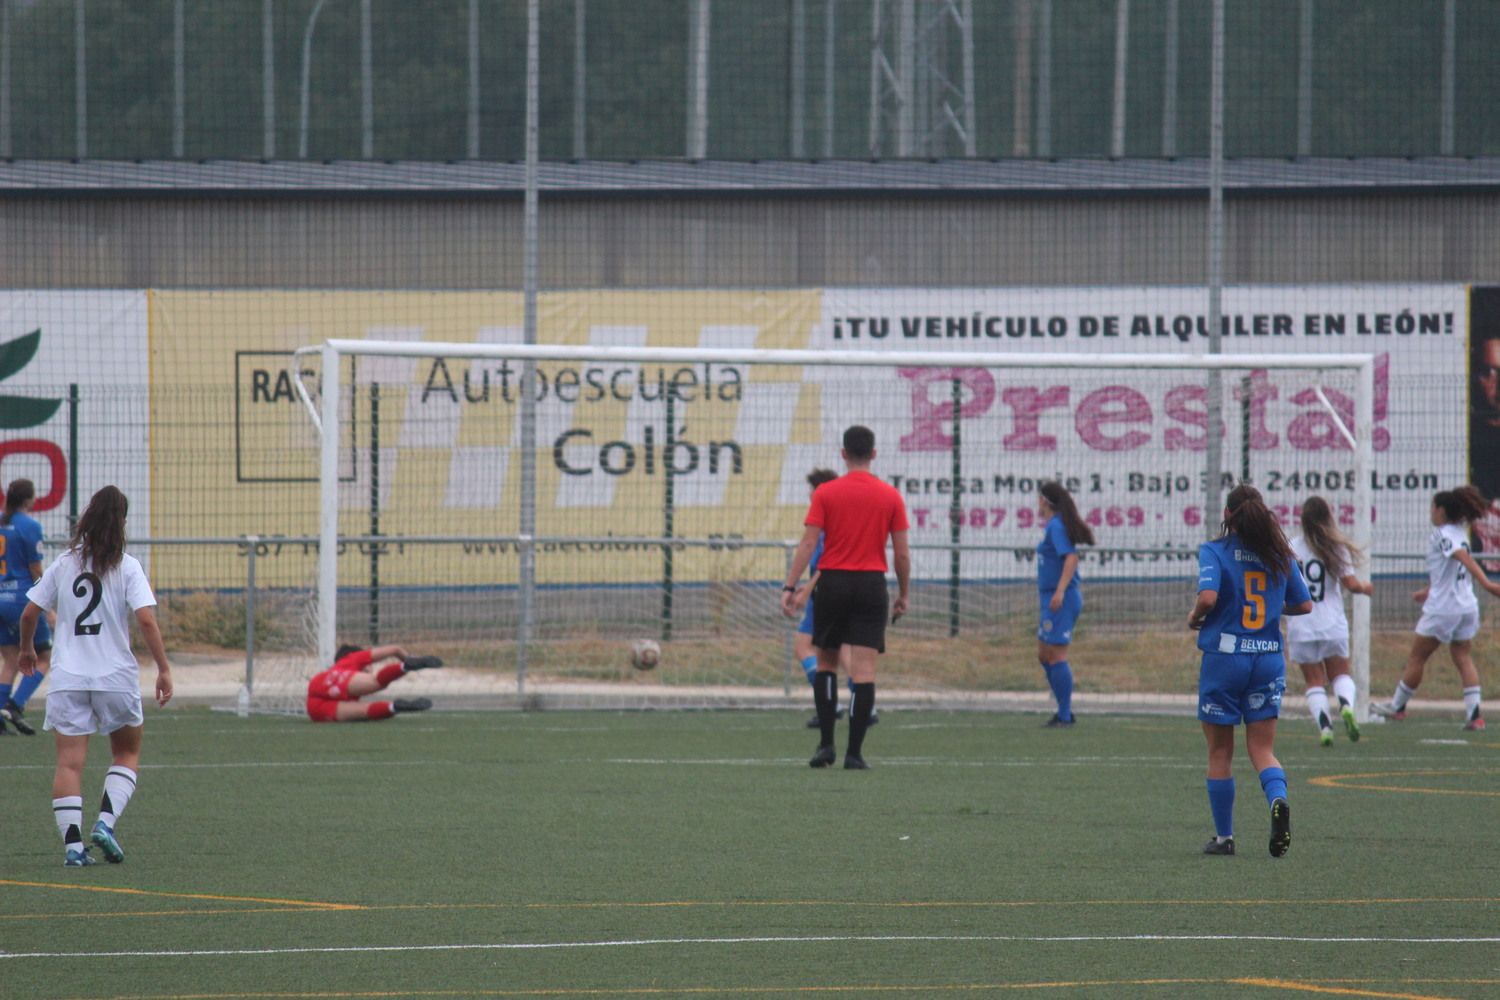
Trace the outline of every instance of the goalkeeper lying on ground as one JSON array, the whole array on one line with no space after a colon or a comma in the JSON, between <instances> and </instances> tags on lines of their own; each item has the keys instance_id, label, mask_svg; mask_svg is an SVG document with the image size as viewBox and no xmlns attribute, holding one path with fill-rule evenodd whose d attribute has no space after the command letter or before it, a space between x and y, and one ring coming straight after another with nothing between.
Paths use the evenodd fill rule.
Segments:
<instances>
[{"instance_id":1,"label":"goalkeeper lying on ground","mask_svg":"<svg viewBox=\"0 0 1500 1000\"><path fill-rule=\"evenodd\" d=\"M367 649L346 645L339 647L332 667L317 674L309 681L306 708L312 721L373 721L391 718L398 713L428 710L432 704L428 698L403 699L362 703L357 699L383 689L398 678L411 671L441 667L443 662L437 657L411 657L399 646L384 646ZM392 658L397 661L374 670L374 663Z\"/></svg>"}]
</instances>

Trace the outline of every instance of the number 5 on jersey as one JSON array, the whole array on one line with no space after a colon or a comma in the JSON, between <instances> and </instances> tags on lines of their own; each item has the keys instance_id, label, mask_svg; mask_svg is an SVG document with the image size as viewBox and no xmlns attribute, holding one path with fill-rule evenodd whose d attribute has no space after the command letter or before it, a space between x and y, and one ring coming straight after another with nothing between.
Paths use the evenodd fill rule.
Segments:
<instances>
[{"instance_id":1,"label":"number 5 on jersey","mask_svg":"<svg viewBox=\"0 0 1500 1000\"><path fill-rule=\"evenodd\" d=\"M1242 609L1242 627L1251 630L1258 630L1266 625L1267 620L1265 594L1267 587L1267 574L1262 571L1246 571L1243 577L1243 587L1245 595L1245 603Z\"/></svg>"}]
</instances>

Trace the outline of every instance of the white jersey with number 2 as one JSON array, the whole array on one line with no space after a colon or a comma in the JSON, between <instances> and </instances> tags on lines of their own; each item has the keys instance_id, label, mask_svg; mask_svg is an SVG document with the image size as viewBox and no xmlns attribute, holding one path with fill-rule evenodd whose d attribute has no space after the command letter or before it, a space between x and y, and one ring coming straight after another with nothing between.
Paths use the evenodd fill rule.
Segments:
<instances>
[{"instance_id":1,"label":"white jersey with number 2","mask_svg":"<svg viewBox=\"0 0 1500 1000\"><path fill-rule=\"evenodd\" d=\"M1455 558L1458 552L1469 550L1468 538L1463 529L1457 524L1445 524L1434 529L1430 536L1425 561L1429 579L1428 595L1422 609L1424 615L1431 614L1442 615L1464 613L1476 610L1478 606L1471 579L1464 565Z\"/></svg>"},{"instance_id":2,"label":"white jersey with number 2","mask_svg":"<svg viewBox=\"0 0 1500 1000\"><path fill-rule=\"evenodd\" d=\"M1298 642L1344 638L1348 637L1348 625L1343 603L1341 576L1351 571L1352 562L1346 549L1340 551L1344 561L1341 567L1328 567L1301 535L1291 541L1291 547L1309 591L1313 604L1312 611L1306 615L1287 618L1289 642Z\"/></svg>"},{"instance_id":3,"label":"white jersey with number 2","mask_svg":"<svg viewBox=\"0 0 1500 1000\"><path fill-rule=\"evenodd\" d=\"M125 553L118 566L101 576L83 565L77 550L69 550L52 563L27 594L28 600L45 610L55 610L57 615L48 689L55 691L140 691L139 665L131 649L129 620L136 609L157 604L139 561Z\"/></svg>"}]
</instances>

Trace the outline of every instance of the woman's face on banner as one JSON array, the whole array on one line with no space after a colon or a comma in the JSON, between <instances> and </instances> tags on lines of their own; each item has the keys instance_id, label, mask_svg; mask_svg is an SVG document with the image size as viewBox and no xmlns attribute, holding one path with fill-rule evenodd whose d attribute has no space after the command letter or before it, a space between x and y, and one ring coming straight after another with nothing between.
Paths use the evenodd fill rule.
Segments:
<instances>
[{"instance_id":1,"label":"woman's face on banner","mask_svg":"<svg viewBox=\"0 0 1500 1000\"><path fill-rule=\"evenodd\" d=\"M1485 341L1481 346L1475 374L1478 383L1480 400L1482 408L1487 411L1487 418L1493 422L1500 421L1500 336Z\"/></svg>"}]
</instances>

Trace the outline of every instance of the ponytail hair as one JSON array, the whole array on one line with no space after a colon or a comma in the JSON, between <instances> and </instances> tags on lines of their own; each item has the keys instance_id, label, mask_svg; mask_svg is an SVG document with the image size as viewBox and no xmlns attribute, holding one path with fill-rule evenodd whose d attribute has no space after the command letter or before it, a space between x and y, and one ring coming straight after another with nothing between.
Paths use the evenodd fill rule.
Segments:
<instances>
[{"instance_id":1,"label":"ponytail hair","mask_svg":"<svg viewBox=\"0 0 1500 1000\"><path fill-rule=\"evenodd\" d=\"M94 494L87 507L74 526L71 538L71 547L78 551L82 564L101 576L117 567L123 557L125 545L125 521L128 510L128 498L116 487L108 484Z\"/></svg>"},{"instance_id":2,"label":"ponytail hair","mask_svg":"<svg viewBox=\"0 0 1500 1000\"><path fill-rule=\"evenodd\" d=\"M352 644L343 644L338 647L334 657L335 663L354 653L360 652L363 648Z\"/></svg>"},{"instance_id":3,"label":"ponytail hair","mask_svg":"<svg viewBox=\"0 0 1500 1000\"><path fill-rule=\"evenodd\" d=\"M35 485L30 479L18 478L10 483L6 492L4 512L0 517L0 524L9 525L14 515L21 510L23 506L35 497Z\"/></svg>"},{"instance_id":4,"label":"ponytail hair","mask_svg":"<svg viewBox=\"0 0 1500 1000\"><path fill-rule=\"evenodd\" d=\"M1300 520L1302 535L1314 553L1331 574L1340 577L1353 571L1349 561L1357 555L1359 550L1335 525L1330 504L1320 496L1311 496L1302 505Z\"/></svg>"},{"instance_id":5,"label":"ponytail hair","mask_svg":"<svg viewBox=\"0 0 1500 1000\"><path fill-rule=\"evenodd\" d=\"M1095 545L1095 538L1091 529L1079 515L1074 501L1067 489L1057 480L1050 480L1042 483L1039 490L1040 494L1061 518L1069 540L1075 545Z\"/></svg>"},{"instance_id":6,"label":"ponytail hair","mask_svg":"<svg viewBox=\"0 0 1500 1000\"><path fill-rule=\"evenodd\" d=\"M829 469L820 467L812 470L805 478L811 489L815 490L819 486L827 482L830 482L839 478L837 473Z\"/></svg>"},{"instance_id":7,"label":"ponytail hair","mask_svg":"<svg viewBox=\"0 0 1500 1000\"><path fill-rule=\"evenodd\" d=\"M1442 509L1449 524L1462 521L1473 522L1482 517L1489 509L1489 502L1479 490L1471 485L1464 485L1454 490L1438 492L1433 499L1433 505Z\"/></svg>"},{"instance_id":8,"label":"ponytail hair","mask_svg":"<svg viewBox=\"0 0 1500 1000\"><path fill-rule=\"evenodd\" d=\"M1252 486L1243 483L1232 489L1226 501L1226 515L1222 525L1221 538L1233 534L1252 552L1276 579L1284 579L1290 574L1294 560L1294 555L1276 518L1265 504L1259 491Z\"/></svg>"}]
</instances>

